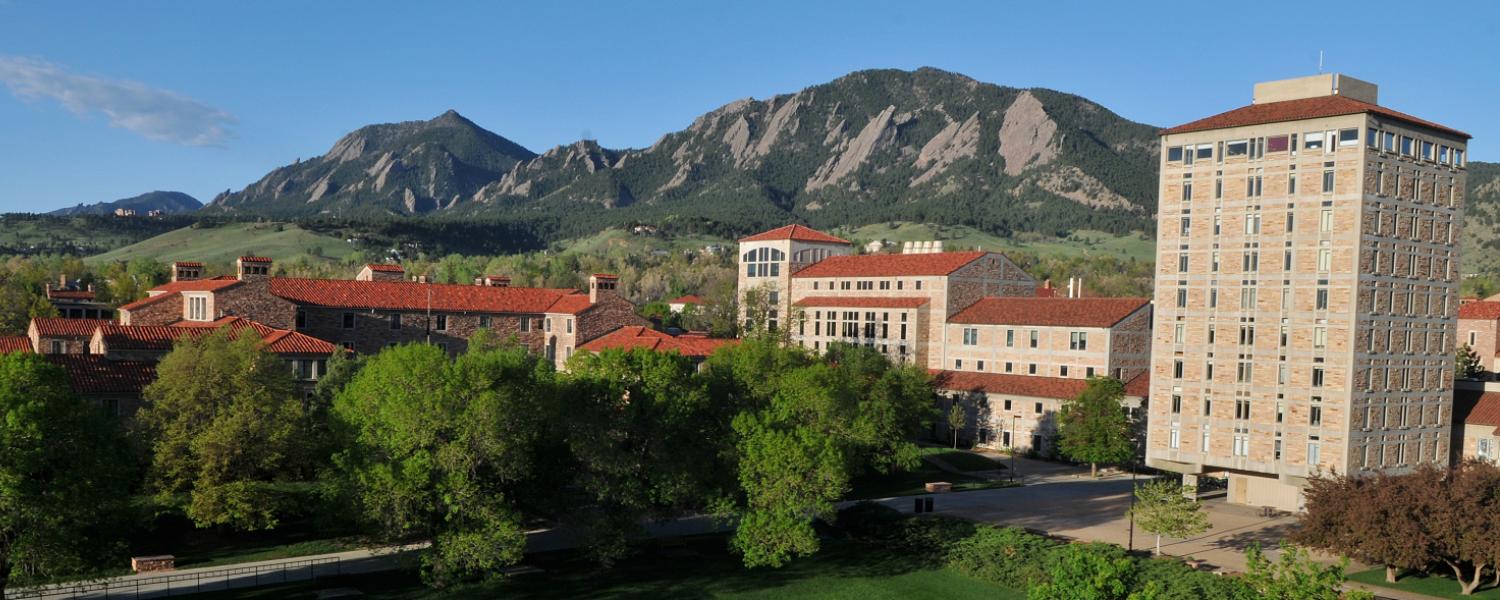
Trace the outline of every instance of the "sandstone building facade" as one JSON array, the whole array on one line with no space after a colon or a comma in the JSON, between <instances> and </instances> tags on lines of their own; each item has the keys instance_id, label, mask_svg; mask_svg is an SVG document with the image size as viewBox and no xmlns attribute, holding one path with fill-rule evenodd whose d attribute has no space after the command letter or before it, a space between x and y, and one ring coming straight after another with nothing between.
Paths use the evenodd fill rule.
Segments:
<instances>
[{"instance_id":1,"label":"sandstone building facade","mask_svg":"<svg viewBox=\"0 0 1500 600\"><path fill-rule=\"evenodd\" d=\"M1184 474L1228 477L1230 501L1293 510L1301 508L1300 486L1314 473L1404 472L1419 464L1447 462L1452 414L1452 376L1458 296L1457 238L1464 202L1466 134L1378 105L1376 86L1339 74L1257 84L1251 105L1163 131L1151 381L1147 464Z\"/></svg>"}]
</instances>

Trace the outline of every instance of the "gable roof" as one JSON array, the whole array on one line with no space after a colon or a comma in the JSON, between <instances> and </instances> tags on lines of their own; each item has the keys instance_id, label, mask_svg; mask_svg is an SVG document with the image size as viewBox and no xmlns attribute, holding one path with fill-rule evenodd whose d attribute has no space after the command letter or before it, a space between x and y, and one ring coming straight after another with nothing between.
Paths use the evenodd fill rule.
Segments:
<instances>
[{"instance_id":1,"label":"gable roof","mask_svg":"<svg viewBox=\"0 0 1500 600\"><path fill-rule=\"evenodd\" d=\"M39 337L85 337L92 336L95 330L102 326L113 322L106 319L73 319L49 317L47 318L33 318L31 325L36 330Z\"/></svg>"},{"instance_id":2,"label":"gable roof","mask_svg":"<svg viewBox=\"0 0 1500 600\"><path fill-rule=\"evenodd\" d=\"M12 336L10 337L0 337L0 353L21 352L34 352L30 339L24 336Z\"/></svg>"},{"instance_id":3,"label":"gable roof","mask_svg":"<svg viewBox=\"0 0 1500 600\"><path fill-rule=\"evenodd\" d=\"M404 268L397 264L383 264L371 263L366 265L366 268L373 272L400 273L405 273Z\"/></svg>"},{"instance_id":4,"label":"gable roof","mask_svg":"<svg viewBox=\"0 0 1500 600\"><path fill-rule=\"evenodd\" d=\"M1000 325L1058 326L1101 328L1112 326L1150 303L1150 298L1094 298L1020 297L985 297L964 309L948 320L953 323Z\"/></svg>"},{"instance_id":5,"label":"gable roof","mask_svg":"<svg viewBox=\"0 0 1500 600\"><path fill-rule=\"evenodd\" d=\"M1068 378L962 371L932 370L934 385L941 390L1013 395L1017 396L1065 400L1075 398L1086 388L1087 380L1080 378Z\"/></svg>"},{"instance_id":6,"label":"gable roof","mask_svg":"<svg viewBox=\"0 0 1500 600\"><path fill-rule=\"evenodd\" d=\"M727 344L739 343L737 340L717 338L687 334L676 336L641 326L624 326L581 345L578 349L593 352L601 352L607 349L619 349L626 350L638 348L664 352L677 352L683 356L700 358L709 356L717 349Z\"/></svg>"},{"instance_id":7,"label":"gable roof","mask_svg":"<svg viewBox=\"0 0 1500 600\"><path fill-rule=\"evenodd\" d=\"M1291 121L1365 113L1370 113L1431 129L1443 133L1467 139L1471 137L1469 134L1387 108L1340 95L1331 95L1249 105L1160 131L1164 135Z\"/></svg>"},{"instance_id":8,"label":"gable roof","mask_svg":"<svg viewBox=\"0 0 1500 600\"><path fill-rule=\"evenodd\" d=\"M298 332L274 328L261 323L240 317L226 317L210 322L196 322L182 321L171 325L157 326L106 325L100 328L99 334L108 350L161 351L170 351L178 340L200 338L227 327L235 339L247 329L252 331L264 341L267 351L276 354L332 354L338 349L333 344Z\"/></svg>"},{"instance_id":9,"label":"gable roof","mask_svg":"<svg viewBox=\"0 0 1500 600\"><path fill-rule=\"evenodd\" d=\"M738 241L743 242L784 240L791 240L826 243L849 244L847 240L813 229L797 224L792 224L742 238Z\"/></svg>"},{"instance_id":10,"label":"gable roof","mask_svg":"<svg viewBox=\"0 0 1500 600\"><path fill-rule=\"evenodd\" d=\"M82 395L95 395L102 394L139 396L144 388L155 380L154 365L146 362L109 360L99 355L55 354L46 356L48 360L62 367L67 373L73 392Z\"/></svg>"},{"instance_id":11,"label":"gable roof","mask_svg":"<svg viewBox=\"0 0 1500 600\"><path fill-rule=\"evenodd\" d=\"M1486 320L1491 321L1500 320L1500 301L1490 300L1467 302L1459 306L1458 318L1462 320Z\"/></svg>"},{"instance_id":12,"label":"gable roof","mask_svg":"<svg viewBox=\"0 0 1500 600\"><path fill-rule=\"evenodd\" d=\"M791 275L795 277L928 276L947 275L989 254L983 251L968 251L919 254L895 254L832 256L804 268Z\"/></svg>"},{"instance_id":13,"label":"gable roof","mask_svg":"<svg viewBox=\"0 0 1500 600\"><path fill-rule=\"evenodd\" d=\"M916 308L927 304L930 299L923 297L807 297L797 301L794 305L806 307L848 307L871 308Z\"/></svg>"},{"instance_id":14,"label":"gable roof","mask_svg":"<svg viewBox=\"0 0 1500 600\"><path fill-rule=\"evenodd\" d=\"M1466 425L1478 425L1496 427L1500 427L1500 392L1486 391L1474 389L1455 389L1454 394L1454 411L1453 418L1454 422Z\"/></svg>"},{"instance_id":15,"label":"gable roof","mask_svg":"<svg viewBox=\"0 0 1500 600\"><path fill-rule=\"evenodd\" d=\"M571 289L527 288L402 282L317 279L271 278L269 293L298 304L335 308L422 311L508 313L543 313L568 296L581 297L586 304L588 295ZM577 298L570 299L557 312L577 312Z\"/></svg>"},{"instance_id":16,"label":"gable roof","mask_svg":"<svg viewBox=\"0 0 1500 600\"><path fill-rule=\"evenodd\" d=\"M242 283L241 281L233 277L222 276L209 279L170 282L149 290L150 296L118 307L125 311L135 310L176 296L182 292L213 292Z\"/></svg>"}]
</instances>

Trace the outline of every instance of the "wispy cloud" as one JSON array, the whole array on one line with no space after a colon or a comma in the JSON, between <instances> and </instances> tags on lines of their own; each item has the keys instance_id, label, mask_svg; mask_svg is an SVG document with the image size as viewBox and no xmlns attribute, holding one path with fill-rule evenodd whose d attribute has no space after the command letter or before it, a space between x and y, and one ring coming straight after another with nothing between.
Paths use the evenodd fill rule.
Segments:
<instances>
[{"instance_id":1,"label":"wispy cloud","mask_svg":"<svg viewBox=\"0 0 1500 600\"><path fill-rule=\"evenodd\" d=\"M0 80L19 98L30 101L51 99L79 116L104 113L112 126L129 130L151 140L198 146L222 146L231 136L231 127L237 122L233 115L169 90L155 88L133 81L113 80L72 73L55 64L41 60L0 55Z\"/></svg>"}]
</instances>

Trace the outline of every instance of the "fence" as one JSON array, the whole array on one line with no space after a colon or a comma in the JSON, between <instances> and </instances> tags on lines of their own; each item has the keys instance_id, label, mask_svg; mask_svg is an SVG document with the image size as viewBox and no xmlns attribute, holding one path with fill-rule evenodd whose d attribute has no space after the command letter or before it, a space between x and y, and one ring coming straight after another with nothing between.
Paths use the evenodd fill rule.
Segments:
<instances>
[{"instance_id":1,"label":"fence","mask_svg":"<svg viewBox=\"0 0 1500 600\"><path fill-rule=\"evenodd\" d=\"M132 576L98 580L46 585L11 591L4 594L4 600L54 600L91 599L138 600L234 589L241 589L297 581L312 581L322 577L333 577L343 574L339 557L324 557L312 559L292 560L276 563L213 569L202 569L160 576Z\"/></svg>"}]
</instances>

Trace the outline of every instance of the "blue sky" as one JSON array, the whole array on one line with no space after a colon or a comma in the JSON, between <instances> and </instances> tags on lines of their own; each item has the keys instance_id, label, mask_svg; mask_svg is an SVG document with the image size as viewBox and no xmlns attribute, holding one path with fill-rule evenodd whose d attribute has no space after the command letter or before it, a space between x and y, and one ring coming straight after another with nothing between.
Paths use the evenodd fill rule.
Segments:
<instances>
[{"instance_id":1,"label":"blue sky","mask_svg":"<svg viewBox=\"0 0 1500 600\"><path fill-rule=\"evenodd\" d=\"M324 153L340 135L365 124L431 118L452 107L481 125L538 152L588 135L611 147L642 147L732 99L789 92L861 69L934 66L1002 85L1051 88L1084 95L1131 119L1158 125L1176 124L1247 103L1253 82L1315 73L1319 49L1325 52L1327 69L1377 82L1383 104L1473 133L1472 159L1500 161L1500 2L1442 2L1436 15L1417 19L1419 2L1240 2L1220 12L1178 2L780 2L274 2L95 2L0 0L0 211L38 211L129 196L155 189L180 190L206 201L224 189L240 189L279 165Z\"/></svg>"}]
</instances>

